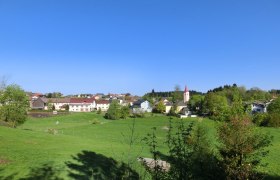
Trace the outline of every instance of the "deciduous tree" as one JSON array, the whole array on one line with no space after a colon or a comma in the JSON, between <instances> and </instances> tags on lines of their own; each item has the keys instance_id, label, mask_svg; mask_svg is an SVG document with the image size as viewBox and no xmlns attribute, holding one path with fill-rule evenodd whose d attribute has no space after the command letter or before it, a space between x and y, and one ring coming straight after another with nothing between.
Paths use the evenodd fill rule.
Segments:
<instances>
[{"instance_id":1,"label":"deciduous tree","mask_svg":"<svg viewBox=\"0 0 280 180\"><path fill-rule=\"evenodd\" d=\"M9 85L2 90L0 94L0 102L1 106L0 107L0 119L3 121L10 123L12 127L15 127L20 124L24 123L27 117L27 111L29 107L29 102L26 93L17 85Z\"/></svg>"}]
</instances>

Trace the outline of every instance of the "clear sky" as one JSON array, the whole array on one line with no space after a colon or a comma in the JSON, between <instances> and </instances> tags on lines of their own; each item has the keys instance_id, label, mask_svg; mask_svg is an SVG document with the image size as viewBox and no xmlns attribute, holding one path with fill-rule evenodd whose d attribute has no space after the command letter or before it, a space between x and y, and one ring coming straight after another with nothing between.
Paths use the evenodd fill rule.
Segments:
<instances>
[{"instance_id":1,"label":"clear sky","mask_svg":"<svg viewBox=\"0 0 280 180\"><path fill-rule=\"evenodd\" d=\"M280 90L280 0L274 0L111 0L0 0L0 76L5 76L9 78L9 82L21 85L25 90L44 93L48 92L59 91L65 94L108 92L123 93L129 92L140 95L152 90L159 91L173 90L176 84L181 86L188 85L191 90L206 91L221 85L235 83L248 87L259 87L266 90L275 88Z\"/></svg>"}]
</instances>

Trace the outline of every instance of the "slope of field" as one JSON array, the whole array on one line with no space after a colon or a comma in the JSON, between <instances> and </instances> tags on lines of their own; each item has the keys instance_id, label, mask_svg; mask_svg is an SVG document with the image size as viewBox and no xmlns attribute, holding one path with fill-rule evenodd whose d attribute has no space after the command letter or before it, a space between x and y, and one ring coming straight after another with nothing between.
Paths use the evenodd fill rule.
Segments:
<instances>
[{"instance_id":1,"label":"slope of field","mask_svg":"<svg viewBox=\"0 0 280 180\"><path fill-rule=\"evenodd\" d=\"M142 140L151 130L152 126L157 128L157 135L159 142L159 149L163 152L167 151L166 147L164 143L169 121L169 117L163 116L154 116L148 117L114 121L106 120L100 115L92 113L75 113L77 114L37 119L31 118L24 124L16 129L4 127L0 127L0 179L8 178L13 179L19 179L25 177L29 177L32 172L37 172L37 174L51 173L65 179L70 179L69 171L79 171L68 164L72 163L79 167L78 165L89 163L84 161L93 158L89 156L95 156L99 158L98 162L117 161L122 161L126 163L132 163L131 167L136 168L139 174L143 170L140 165L136 160L138 156L146 157L150 156L148 148ZM269 131L274 137L273 146L270 147L270 154L263 160L269 164L264 168L260 168L261 171L267 172L273 176L280 176L280 166L278 162L280 145L280 129L265 128L264 131ZM203 119L201 123L205 125L209 130L209 138L215 145L215 131L216 123L207 119ZM129 145L133 124L134 124L133 146ZM198 121L198 119L185 119L187 123L193 121ZM171 121L178 122L178 118Z\"/></svg>"}]
</instances>

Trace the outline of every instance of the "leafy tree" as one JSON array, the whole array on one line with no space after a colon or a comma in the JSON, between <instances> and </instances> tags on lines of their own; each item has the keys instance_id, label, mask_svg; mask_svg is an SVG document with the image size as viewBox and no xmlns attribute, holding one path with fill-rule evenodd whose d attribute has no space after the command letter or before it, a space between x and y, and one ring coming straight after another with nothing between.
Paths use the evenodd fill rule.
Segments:
<instances>
[{"instance_id":1,"label":"leafy tree","mask_svg":"<svg viewBox=\"0 0 280 180\"><path fill-rule=\"evenodd\" d=\"M223 120L227 119L227 118L229 114L229 106L227 100L227 98L223 96L219 95L216 94L211 92L206 95L205 98L203 106L204 110L203 109L204 113L208 113L212 119L217 120Z\"/></svg>"},{"instance_id":2,"label":"leafy tree","mask_svg":"<svg viewBox=\"0 0 280 180\"><path fill-rule=\"evenodd\" d=\"M234 179L238 180L249 179L253 179L257 178L255 171L257 166L260 164L261 158L268 153L263 149L271 144L271 138L266 134L261 133L257 131L251 122L249 118L245 117L240 118L236 117L229 122L224 124L219 127L218 132L218 138L221 144L219 151L222 159L221 161L222 169L225 171L226 179Z\"/></svg>"},{"instance_id":3,"label":"leafy tree","mask_svg":"<svg viewBox=\"0 0 280 180\"><path fill-rule=\"evenodd\" d=\"M179 102L177 101L183 100L183 94L181 90L179 85L176 85L174 89L175 89L172 95L172 98L173 102Z\"/></svg>"},{"instance_id":4,"label":"leafy tree","mask_svg":"<svg viewBox=\"0 0 280 180\"><path fill-rule=\"evenodd\" d=\"M269 114L266 123L267 121L267 126L272 127L280 127L280 114L278 113L271 113L273 114Z\"/></svg>"},{"instance_id":5,"label":"leafy tree","mask_svg":"<svg viewBox=\"0 0 280 180\"><path fill-rule=\"evenodd\" d=\"M166 143L168 146L168 153L169 154L165 155L158 151L158 143L155 131L157 129L153 128L153 133L149 134L145 139L147 143L150 148L150 151L155 161L155 165L153 169L148 169L148 171L151 175L153 180L162 179L174 180L189 179L216 179L220 177L220 173L215 166L218 164L215 158L213 158L212 152L210 149L209 141L207 137L207 133L206 128L200 125L194 127L194 122L187 125L181 120L175 127L171 121L171 117L169 124L169 130L167 134ZM157 163L157 161L163 158L169 162L171 166L169 171L164 171L164 167Z\"/></svg>"},{"instance_id":6,"label":"leafy tree","mask_svg":"<svg viewBox=\"0 0 280 180\"><path fill-rule=\"evenodd\" d=\"M277 99L271 102L267 108L268 113L276 113L280 114L280 98L277 98Z\"/></svg>"},{"instance_id":7,"label":"leafy tree","mask_svg":"<svg viewBox=\"0 0 280 180\"><path fill-rule=\"evenodd\" d=\"M120 113L121 107L117 100L113 100L105 116L108 119L117 120L121 118L121 111Z\"/></svg>"},{"instance_id":8,"label":"leafy tree","mask_svg":"<svg viewBox=\"0 0 280 180\"><path fill-rule=\"evenodd\" d=\"M245 109L243 105L243 103L241 97L235 96L234 95L233 100L230 110L230 114L231 112L230 116L241 116L245 115Z\"/></svg>"},{"instance_id":9,"label":"leafy tree","mask_svg":"<svg viewBox=\"0 0 280 180\"><path fill-rule=\"evenodd\" d=\"M190 111L195 112L197 113L201 111L204 98L204 96L202 95L194 95L192 96L191 96L188 106L190 110Z\"/></svg>"},{"instance_id":10,"label":"leafy tree","mask_svg":"<svg viewBox=\"0 0 280 180\"><path fill-rule=\"evenodd\" d=\"M160 113L164 113L166 110L166 108L163 101L158 101L160 102L156 105L155 112Z\"/></svg>"},{"instance_id":11,"label":"leafy tree","mask_svg":"<svg viewBox=\"0 0 280 180\"><path fill-rule=\"evenodd\" d=\"M269 115L266 113L256 113L255 115L254 113L252 120L253 118L253 123L254 123L258 126L266 126L268 125L268 121Z\"/></svg>"},{"instance_id":12,"label":"leafy tree","mask_svg":"<svg viewBox=\"0 0 280 180\"><path fill-rule=\"evenodd\" d=\"M27 97L24 91L17 85L9 85L0 92L0 105L1 103L0 110L0 119L3 121L10 123L14 128L18 125L24 123L27 118L27 111L29 107L29 102Z\"/></svg>"},{"instance_id":13,"label":"leafy tree","mask_svg":"<svg viewBox=\"0 0 280 180\"><path fill-rule=\"evenodd\" d=\"M120 118L125 119L128 117L129 117L130 113L130 109L129 106L122 106L120 110Z\"/></svg>"}]
</instances>

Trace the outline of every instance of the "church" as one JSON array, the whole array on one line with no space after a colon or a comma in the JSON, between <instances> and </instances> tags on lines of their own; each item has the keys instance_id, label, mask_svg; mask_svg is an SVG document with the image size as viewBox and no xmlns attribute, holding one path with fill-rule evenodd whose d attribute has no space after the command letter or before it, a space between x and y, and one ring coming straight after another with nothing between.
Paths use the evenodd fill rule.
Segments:
<instances>
[{"instance_id":1,"label":"church","mask_svg":"<svg viewBox=\"0 0 280 180\"><path fill-rule=\"evenodd\" d=\"M185 88L183 95L183 101L181 101L177 102L176 106L177 106L176 112L180 114L184 114L185 115L189 113L189 111L187 107L187 105L190 99L190 93L186 85ZM164 113L168 114L173 106L173 103L165 101L164 101L166 108L166 112Z\"/></svg>"}]
</instances>

